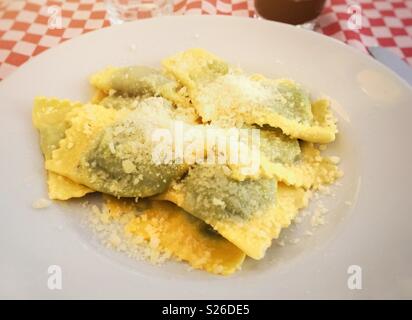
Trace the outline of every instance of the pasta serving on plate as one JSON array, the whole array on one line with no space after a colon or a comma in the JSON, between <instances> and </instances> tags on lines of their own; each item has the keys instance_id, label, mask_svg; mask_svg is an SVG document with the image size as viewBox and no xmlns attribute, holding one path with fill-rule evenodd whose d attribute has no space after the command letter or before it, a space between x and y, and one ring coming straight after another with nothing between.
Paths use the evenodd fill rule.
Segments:
<instances>
[{"instance_id":1,"label":"pasta serving on plate","mask_svg":"<svg viewBox=\"0 0 412 320\"><path fill-rule=\"evenodd\" d=\"M93 206L94 221L107 231L113 225L121 226L105 238L107 244L122 251L139 249L142 254L154 262L169 258L186 261L191 267L213 273L227 275L239 270L246 256L256 260L263 259L273 240L279 237L281 230L289 227L301 209L307 206L312 192L335 182L342 174L335 158L321 155L325 145L334 141L337 133L336 121L330 109L330 102L325 99L313 101L310 96L300 85L289 79L271 79L258 74L248 74L203 49L190 49L162 60L162 70L141 66L109 67L92 75L90 81L96 94L86 103L43 97L35 97L33 112L33 122L40 134L40 144L44 157L50 199L63 200L82 197L89 193L101 192L104 199L102 207Z\"/></svg>"}]
</instances>

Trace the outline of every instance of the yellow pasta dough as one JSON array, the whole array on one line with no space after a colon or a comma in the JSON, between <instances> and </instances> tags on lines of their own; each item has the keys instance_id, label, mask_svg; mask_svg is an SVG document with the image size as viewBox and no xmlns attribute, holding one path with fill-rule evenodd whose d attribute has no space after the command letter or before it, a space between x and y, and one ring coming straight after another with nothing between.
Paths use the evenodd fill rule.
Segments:
<instances>
[{"instance_id":1,"label":"yellow pasta dough","mask_svg":"<svg viewBox=\"0 0 412 320\"><path fill-rule=\"evenodd\" d=\"M65 130L69 127L69 119L82 104L53 98L37 97L34 102L34 105L32 117L34 126L39 130L40 136L40 145L45 158L47 160L51 159L52 153L58 146L60 140L64 138L65 134ZM81 197L88 193L94 191L65 177L52 172L48 172L48 191L50 199L65 200L76 197Z\"/></svg>"},{"instance_id":2,"label":"yellow pasta dough","mask_svg":"<svg viewBox=\"0 0 412 320\"><path fill-rule=\"evenodd\" d=\"M192 216L182 209L171 203L166 201L150 201L145 207L145 209L139 212L134 201L119 200L112 197L107 197L106 206L112 217L119 219L123 213L133 213L137 216L130 220L125 227L125 232L137 236L141 237L152 244L158 242L157 250L171 254L174 258L188 262L193 268L199 269L218 274L228 275L240 269L246 255L238 248L215 232L212 228L199 219Z\"/></svg>"}]
</instances>

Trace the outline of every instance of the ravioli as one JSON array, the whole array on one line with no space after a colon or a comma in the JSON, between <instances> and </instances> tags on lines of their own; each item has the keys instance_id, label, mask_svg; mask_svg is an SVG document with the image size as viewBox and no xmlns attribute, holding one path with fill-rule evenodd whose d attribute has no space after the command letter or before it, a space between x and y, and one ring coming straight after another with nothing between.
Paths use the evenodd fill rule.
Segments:
<instances>
[{"instance_id":1,"label":"ravioli","mask_svg":"<svg viewBox=\"0 0 412 320\"><path fill-rule=\"evenodd\" d=\"M264 177L269 178L274 177L279 181L291 186L298 187L302 187L306 189L314 188L316 189L323 185L331 184L343 175L343 174L331 157L323 157L317 147L312 143L304 142L292 139L285 135L278 129L272 128L265 126L260 129L260 149L261 153L260 162L260 171L255 175L250 175L250 177L257 179ZM232 176L238 180L245 179L234 170Z\"/></svg>"},{"instance_id":2,"label":"ravioli","mask_svg":"<svg viewBox=\"0 0 412 320\"><path fill-rule=\"evenodd\" d=\"M191 49L164 60L163 65L167 72L173 76L190 89L189 93L192 103L204 122L218 123L225 126L241 126L245 124L269 125L275 128L280 128L285 134L295 138L318 143L326 143L334 141L336 132L335 119L331 113L328 104L324 102L311 105L309 95L294 82L287 79L280 79L272 80L259 75L248 76L237 70L231 70L226 63L213 55L201 49Z\"/></svg>"},{"instance_id":3,"label":"ravioli","mask_svg":"<svg viewBox=\"0 0 412 320\"><path fill-rule=\"evenodd\" d=\"M185 210L209 224L220 234L235 245L253 259L262 259L267 249L271 244L272 240L278 238L282 228L288 227L297 214L299 209L307 206L310 193L301 188L295 188L282 184L276 185L276 180L268 180L266 186L261 182L247 182L248 186L243 186L244 182L231 182L228 187L232 189L232 193L225 197L225 192L229 192L227 188L220 189L222 176L219 172L215 172L213 177L202 177L201 183L197 174L193 177L197 182L183 180L181 184L174 187L164 194L157 196L156 199L168 200L176 204ZM205 187L199 187L199 184L209 184ZM272 189L272 194L264 188ZM249 215L244 214L250 210ZM207 170L202 167L201 171ZM237 185L234 189L233 184ZM255 194L259 193L260 197Z\"/></svg>"},{"instance_id":4,"label":"ravioli","mask_svg":"<svg viewBox=\"0 0 412 320\"><path fill-rule=\"evenodd\" d=\"M247 121L253 122L259 125L263 125L267 124L273 127L280 128L286 135L309 142L325 144L335 141L337 131L336 120L330 109L330 101L325 99L315 101L311 105L311 110L313 117L311 123L304 123L284 117L276 113L270 112L267 110L253 110L254 114Z\"/></svg>"},{"instance_id":5,"label":"ravioli","mask_svg":"<svg viewBox=\"0 0 412 320\"><path fill-rule=\"evenodd\" d=\"M156 127L148 123L147 114L139 107L135 112L131 112L129 116L120 122L106 128L100 135L95 145L88 153L85 160L93 167L93 176L97 177L96 181L101 181L99 188L111 194L126 197L147 197L164 191L173 180L180 178L187 170L187 166L183 164L167 163L169 164L154 164L152 157L152 152L154 145L150 135ZM161 126L160 122L155 124ZM160 109L155 111L159 113ZM150 108L150 112L154 112Z\"/></svg>"},{"instance_id":6,"label":"ravioli","mask_svg":"<svg viewBox=\"0 0 412 320\"><path fill-rule=\"evenodd\" d=\"M83 184L94 189L87 176L86 170L80 167L81 158L90 147L90 143L105 126L113 123L116 119L117 113L113 110L103 108L97 105L88 104L90 105L82 105L77 108L76 112L69 120L71 125L65 132L65 137L60 140L58 148L52 151L52 157L46 160L46 169L63 176L79 184Z\"/></svg>"},{"instance_id":7,"label":"ravioli","mask_svg":"<svg viewBox=\"0 0 412 320\"><path fill-rule=\"evenodd\" d=\"M188 107L190 103L183 88L174 80L167 77L157 70L149 67L141 66L130 66L121 68L109 67L91 76L90 81L93 86L100 91L110 95L116 94L117 96L136 97L146 97L161 96L182 107Z\"/></svg>"},{"instance_id":8,"label":"ravioli","mask_svg":"<svg viewBox=\"0 0 412 320\"><path fill-rule=\"evenodd\" d=\"M303 142L301 144L302 154L301 159L295 163L287 164L283 163L265 162L262 166L265 173L262 175L270 177L275 176L280 181L284 182L285 184L297 187L304 187L306 190L312 188L317 189L321 186L331 184L341 177L342 177L343 173L338 167L335 161L330 157L325 157L321 156L319 149L315 147L313 143Z\"/></svg>"},{"instance_id":9,"label":"ravioli","mask_svg":"<svg viewBox=\"0 0 412 320\"><path fill-rule=\"evenodd\" d=\"M87 105L80 109L72 121L72 127L66 131L66 138L61 141L59 149L53 152L53 158L45 163L48 169L102 192L121 197L147 197L165 191L173 180L177 179L185 173L187 169L186 164L164 163L157 164L152 161L152 145L151 134L156 128L169 127L173 119L173 109L160 98L151 98L141 102L138 108L134 112L127 109L116 110L104 108L94 105Z\"/></svg>"},{"instance_id":10,"label":"ravioli","mask_svg":"<svg viewBox=\"0 0 412 320\"><path fill-rule=\"evenodd\" d=\"M255 259L262 259L265 251L270 245L272 238L276 234L278 226L274 223L276 212L276 179L267 179L238 181L230 178L224 171L224 166L206 165L194 166L181 182L175 185L164 194L156 198L173 202L191 214L201 219L211 226L220 234L238 247L249 256Z\"/></svg>"},{"instance_id":11,"label":"ravioli","mask_svg":"<svg viewBox=\"0 0 412 320\"><path fill-rule=\"evenodd\" d=\"M231 135L235 131L240 135L242 130L257 130L258 134L254 139L250 137L254 135L249 133L247 137L245 135L239 139L239 153L247 153L251 159L245 163L233 164L229 155L228 167L232 170L231 176L235 179L241 181L247 178L259 179L262 178L274 177L281 180L285 178L284 172L291 166L301 161L301 148L298 140L289 137L282 133L281 129L273 128L266 126L262 127L254 126L245 126L238 130L233 128L227 129L222 129L226 136L231 148ZM244 173L244 169L252 168L255 170L249 170ZM281 170L275 170L279 167ZM277 175L279 172L279 178Z\"/></svg>"},{"instance_id":12,"label":"ravioli","mask_svg":"<svg viewBox=\"0 0 412 320\"><path fill-rule=\"evenodd\" d=\"M32 118L34 126L39 130L40 136L40 145L46 161L51 158L53 150L57 149L60 140L64 138L65 134L65 130L69 127L69 117L82 105L77 102L71 102L67 100L61 100L53 98L37 97L34 102ZM49 199L64 200L76 197L81 197L88 193L94 191L82 185L76 183L67 178L48 171L47 174Z\"/></svg>"},{"instance_id":13,"label":"ravioli","mask_svg":"<svg viewBox=\"0 0 412 320\"><path fill-rule=\"evenodd\" d=\"M172 203L165 201L150 201L141 212L138 211L137 206L133 201L125 201L110 197L106 202L106 206L109 210L112 216L120 218L124 212L134 212L136 217L129 221L125 228L125 232L142 238L151 243L158 242L161 251L171 254L176 259L186 261L194 268L217 274L229 275L240 269L246 255L238 248L215 232L213 229L201 220L194 217Z\"/></svg>"}]
</instances>

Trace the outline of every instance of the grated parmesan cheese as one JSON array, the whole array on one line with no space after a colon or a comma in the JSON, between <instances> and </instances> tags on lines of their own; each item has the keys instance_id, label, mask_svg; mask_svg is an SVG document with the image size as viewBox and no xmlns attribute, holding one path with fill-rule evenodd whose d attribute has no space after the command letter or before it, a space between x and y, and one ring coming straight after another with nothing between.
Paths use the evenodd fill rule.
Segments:
<instances>
[{"instance_id":1,"label":"grated parmesan cheese","mask_svg":"<svg viewBox=\"0 0 412 320\"><path fill-rule=\"evenodd\" d=\"M88 205L88 214L86 215L84 223L89 226L98 241L108 248L112 249L125 254L130 258L137 260L142 260L149 261L153 264L160 265L170 259L171 254L160 250L158 240L156 241L156 234L157 230L147 230L152 234L150 242L144 240L141 236L137 236L125 231L127 226L136 216L135 214L124 212L119 216L115 213L109 211L105 206L101 209L96 205Z\"/></svg>"},{"instance_id":2,"label":"grated parmesan cheese","mask_svg":"<svg viewBox=\"0 0 412 320\"><path fill-rule=\"evenodd\" d=\"M314 212L311 219L311 225L314 227L321 226L319 225L324 225L326 221L325 220L325 215L328 211L328 209L324 207L325 206L321 203L318 203L317 207Z\"/></svg>"},{"instance_id":3,"label":"grated parmesan cheese","mask_svg":"<svg viewBox=\"0 0 412 320\"><path fill-rule=\"evenodd\" d=\"M32 207L36 209L41 209L49 207L51 203L51 201L44 198L39 198L32 203Z\"/></svg>"},{"instance_id":4,"label":"grated parmesan cheese","mask_svg":"<svg viewBox=\"0 0 412 320\"><path fill-rule=\"evenodd\" d=\"M340 158L337 156L330 156L329 159L333 164L339 164L340 162Z\"/></svg>"}]
</instances>

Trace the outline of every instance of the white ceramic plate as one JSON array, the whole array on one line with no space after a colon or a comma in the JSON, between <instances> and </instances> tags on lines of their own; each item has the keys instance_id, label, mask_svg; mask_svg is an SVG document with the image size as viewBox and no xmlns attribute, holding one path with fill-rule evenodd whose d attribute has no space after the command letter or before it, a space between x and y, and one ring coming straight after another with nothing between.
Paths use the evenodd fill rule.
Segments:
<instances>
[{"instance_id":1,"label":"white ceramic plate","mask_svg":"<svg viewBox=\"0 0 412 320\"><path fill-rule=\"evenodd\" d=\"M187 16L156 19L126 24L93 32L49 50L25 65L0 84L0 177L1 220L0 227L0 297L15 298L291 298L412 298L412 217L412 156L410 140L412 136L412 89L392 72L366 55L322 35L283 24L240 18ZM38 135L31 122L32 100L37 94L85 101L91 96L87 80L88 75L108 65L143 64L157 66L163 57L191 47L203 47L250 71L263 73L269 76L286 76L301 82L316 96L327 95L333 99L333 108L339 119L340 134L331 151L341 157L345 176L335 191L336 197L324 200L328 207L327 224L317 229L313 237L303 237L299 243L281 248L275 244L262 262L248 261L242 271L230 277L219 277L196 271L188 272L183 265L171 263L158 268L145 262L135 262L101 247L78 222L83 213L80 205L55 203L47 209L37 210L30 207L33 201L46 195L43 161L38 144ZM47 289L49 265L59 265L62 271L62 290ZM360 266L362 273L362 290L348 289L348 268L353 265Z\"/></svg>"}]
</instances>

